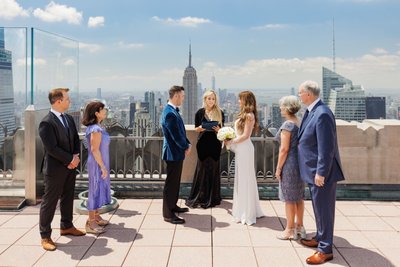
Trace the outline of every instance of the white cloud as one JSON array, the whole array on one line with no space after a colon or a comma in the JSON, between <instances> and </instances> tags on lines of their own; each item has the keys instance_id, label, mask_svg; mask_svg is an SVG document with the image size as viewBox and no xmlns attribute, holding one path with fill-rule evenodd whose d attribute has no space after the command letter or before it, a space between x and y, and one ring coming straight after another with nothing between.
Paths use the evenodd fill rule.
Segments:
<instances>
[{"instance_id":1,"label":"white cloud","mask_svg":"<svg viewBox=\"0 0 400 267\"><path fill-rule=\"evenodd\" d=\"M143 48L144 46L144 44L140 43L124 43L123 41L119 41L121 42L118 42L118 47L124 49L134 49Z\"/></svg>"},{"instance_id":2,"label":"white cloud","mask_svg":"<svg viewBox=\"0 0 400 267\"><path fill-rule=\"evenodd\" d=\"M83 50L89 51L90 53L94 53L99 51L103 48L100 45L96 44L85 43L81 42L80 44L79 42L79 48Z\"/></svg>"},{"instance_id":3,"label":"white cloud","mask_svg":"<svg viewBox=\"0 0 400 267\"><path fill-rule=\"evenodd\" d=\"M104 24L105 20L103 16L98 16L94 17L89 17L88 23L88 27L91 28L101 27L105 25Z\"/></svg>"},{"instance_id":4,"label":"white cloud","mask_svg":"<svg viewBox=\"0 0 400 267\"><path fill-rule=\"evenodd\" d=\"M385 49L381 48L376 48L371 51L375 54L388 54L388 53Z\"/></svg>"},{"instance_id":5,"label":"white cloud","mask_svg":"<svg viewBox=\"0 0 400 267\"><path fill-rule=\"evenodd\" d=\"M30 16L29 15L28 11L24 9L14 0L1 0L0 3L0 18L8 19L12 19L19 16L24 17Z\"/></svg>"},{"instance_id":6,"label":"white cloud","mask_svg":"<svg viewBox=\"0 0 400 267\"><path fill-rule=\"evenodd\" d=\"M89 77L90 80L101 81L146 81L150 80L157 79L157 77L152 75L133 75L125 74L127 75L121 74L115 74L113 75L107 75L95 76Z\"/></svg>"},{"instance_id":7,"label":"white cloud","mask_svg":"<svg viewBox=\"0 0 400 267\"><path fill-rule=\"evenodd\" d=\"M310 58L287 58L255 59L249 60L240 65L233 65L221 66L211 62L205 62L198 68L198 74L199 80L208 80L212 72L216 77L220 86L227 88L288 88L295 87L305 80L310 79L321 82L322 72L322 65L331 69L332 63L332 59L328 57L314 57ZM356 58L336 58L336 71L340 74L350 79L356 84L360 84L367 88L396 88L400 82L400 55L396 54L388 54L378 55L369 54Z\"/></svg>"},{"instance_id":8,"label":"white cloud","mask_svg":"<svg viewBox=\"0 0 400 267\"><path fill-rule=\"evenodd\" d=\"M265 24L267 25L257 26L252 28L252 29L259 30L273 30L286 28L289 26L286 24Z\"/></svg>"},{"instance_id":9,"label":"white cloud","mask_svg":"<svg viewBox=\"0 0 400 267\"><path fill-rule=\"evenodd\" d=\"M153 16L152 19L159 22L169 25L183 26L186 27L196 27L199 25L203 24L212 23L212 21L208 19L203 18L191 17L190 16L177 19L168 18L166 19L159 18L158 16Z\"/></svg>"},{"instance_id":10,"label":"white cloud","mask_svg":"<svg viewBox=\"0 0 400 267\"><path fill-rule=\"evenodd\" d=\"M64 65L67 66L72 66L76 65L76 62L72 59L68 59L64 61Z\"/></svg>"},{"instance_id":11,"label":"white cloud","mask_svg":"<svg viewBox=\"0 0 400 267\"><path fill-rule=\"evenodd\" d=\"M305 80L312 79L322 85L322 66L332 69L332 59L328 57L318 57L294 58L275 58L253 59L233 65L224 65L216 61L203 61L193 64L197 71L198 80L207 89L210 85L211 75L215 75L218 88L263 89L263 88L283 90L288 93L290 88L296 87ZM354 84L361 85L367 90L377 90L381 88L397 88L400 83L400 54L368 54L354 58L336 58L336 72L343 76L352 80ZM143 88L158 90L164 87L166 91L171 84L181 84L184 67L173 67L168 69L141 69L139 74L136 70L131 72L125 68L113 70L102 75L95 74L91 77L86 78L82 77L82 87L89 88L101 82L103 88L118 88L122 89Z\"/></svg>"},{"instance_id":12,"label":"white cloud","mask_svg":"<svg viewBox=\"0 0 400 267\"><path fill-rule=\"evenodd\" d=\"M33 15L38 18L46 22L56 22L67 21L67 23L72 24L80 24L82 20L83 17L82 12L77 11L75 7L69 7L65 5L58 4L52 1L46 6L45 10L38 8L37 8L33 11Z\"/></svg>"},{"instance_id":13,"label":"white cloud","mask_svg":"<svg viewBox=\"0 0 400 267\"><path fill-rule=\"evenodd\" d=\"M27 59L23 58L17 59L17 66L22 66L24 67L26 63L29 66L31 66L31 59L29 56ZM47 65L47 61L45 59L41 58L34 58L34 65L37 66L42 66Z\"/></svg>"}]
</instances>

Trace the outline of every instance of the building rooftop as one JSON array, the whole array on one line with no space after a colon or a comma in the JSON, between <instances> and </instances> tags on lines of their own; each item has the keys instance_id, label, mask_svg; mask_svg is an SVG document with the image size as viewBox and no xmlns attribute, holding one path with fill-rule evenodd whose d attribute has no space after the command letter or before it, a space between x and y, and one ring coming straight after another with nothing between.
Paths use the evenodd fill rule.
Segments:
<instances>
[{"instance_id":1,"label":"building rooftop","mask_svg":"<svg viewBox=\"0 0 400 267\"><path fill-rule=\"evenodd\" d=\"M181 215L187 220L185 225L174 225L164 222L161 215L162 199L122 199L118 209L102 216L110 220L110 225L106 227L107 232L98 236L88 235L81 237L59 236L59 212L56 213L53 223L53 239L59 248L53 252L47 252L41 248L38 224L40 205L26 207L18 212L0 212L0 266L186 266L217 266L306 266L305 259L313 253L313 249L304 247L296 241L282 241L275 238L285 224L284 202L261 200L262 208L267 217L259 219L255 225L249 226L233 223L230 213L232 205L232 200L224 200L220 206L210 209L191 209L189 213ZM334 259L323 266L400 266L400 202L342 201L337 201L336 210ZM306 200L305 223L309 238L314 235L315 225L311 202ZM74 223L77 228L84 228L87 216L75 214Z\"/></svg>"}]
</instances>

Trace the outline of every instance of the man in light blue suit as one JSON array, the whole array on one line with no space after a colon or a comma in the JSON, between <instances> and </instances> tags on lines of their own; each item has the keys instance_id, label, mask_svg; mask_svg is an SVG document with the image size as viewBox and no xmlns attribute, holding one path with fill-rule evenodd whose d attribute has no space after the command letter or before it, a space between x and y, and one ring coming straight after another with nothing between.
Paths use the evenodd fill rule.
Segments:
<instances>
[{"instance_id":1,"label":"man in light blue suit","mask_svg":"<svg viewBox=\"0 0 400 267\"><path fill-rule=\"evenodd\" d=\"M310 240L301 240L302 244L309 247L317 247L317 251L305 261L309 264L320 264L330 260L334 257L332 251L335 214L336 186L338 181L344 180L340 159L337 141L335 117L328 106L323 103L319 97L320 93L320 89L317 83L313 81L306 81L300 85L298 93L301 100L307 107L306 111L299 129L298 138L298 149L300 173L303 180L308 184L310 191L316 223L316 235Z\"/></svg>"},{"instance_id":2,"label":"man in light blue suit","mask_svg":"<svg viewBox=\"0 0 400 267\"><path fill-rule=\"evenodd\" d=\"M186 223L184 219L177 216L176 213L188 212L188 208L180 208L177 204L179 196L180 183L184 159L190 152L191 145L186 136L185 125L179 113L179 106L182 105L185 95L183 86L172 86L169 92L169 100L163 111L161 119L162 129L164 137L162 155L162 159L166 161L167 167L167 176L164 187L163 194L163 213L164 221L174 224L181 224Z\"/></svg>"}]
</instances>

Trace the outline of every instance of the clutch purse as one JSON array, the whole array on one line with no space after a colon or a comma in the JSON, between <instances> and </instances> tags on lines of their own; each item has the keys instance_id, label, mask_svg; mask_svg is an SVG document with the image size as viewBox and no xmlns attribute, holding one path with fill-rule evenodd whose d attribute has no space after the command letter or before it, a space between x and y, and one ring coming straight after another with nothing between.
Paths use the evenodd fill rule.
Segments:
<instances>
[{"instance_id":1,"label":"clutch purse","mask_svg":"<svg viewBox=\"0 0 400 267\"><path fill-rule=\"evenodd\" d=\"M208 131L214 131L213 128L214 126L218 126L219 122L217 121L204 121L201 126Z\"/></svg>"}]
</instances>

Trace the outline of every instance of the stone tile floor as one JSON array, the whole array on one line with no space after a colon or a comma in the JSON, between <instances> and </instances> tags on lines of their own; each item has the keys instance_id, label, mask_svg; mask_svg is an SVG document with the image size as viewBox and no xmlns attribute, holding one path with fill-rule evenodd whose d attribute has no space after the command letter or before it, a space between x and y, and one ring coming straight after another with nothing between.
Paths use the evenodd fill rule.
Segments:
<instances>
[{"instance_id":1,"label":"stone tile floor","mask_svg":"<svg viewBox=\"0 0 400 267\"><path fill-rule=\"evenodd\" d=\"M254 226L246 226L232 222L230 214L232 200L224 200L220 206L210 209L193 209L188 213L181 215L187 220L185 225L174 225L164 222L161 213L162 200L158 199L121 199L118 210L102 215L111 222L106 228L107 232L98 236L88 235L81 237L59 236L59 226L60 214L56 214L53 223L53 239L59 248L53 252L48 252L41 249L38 229L39 205L26 207L20 212L0 212L0 266L169 266L201 267L238 266L242 267L263 266L306 266L305 259L313 253L313 249L304 247L296 241L282 241L275 238L285 225L284 204L279 201L262 201L262 207L267 217L259 219ZM334 259L323 266L400 266L400 202L338 201L336 210ZM305 224L309 237L313 236L315 229L314 218L310 201L306 201ZM74 219L75 226L83 229L88 216L75 214Z\"/></svg>"}]
</instances>

